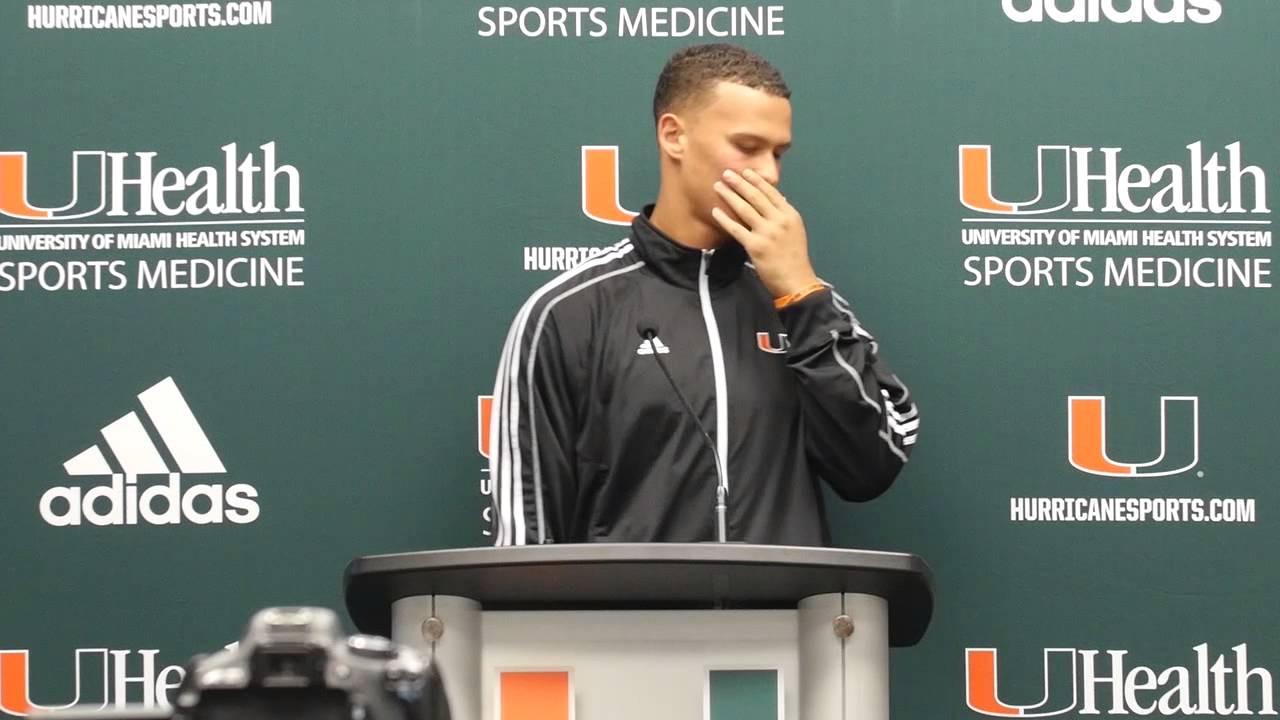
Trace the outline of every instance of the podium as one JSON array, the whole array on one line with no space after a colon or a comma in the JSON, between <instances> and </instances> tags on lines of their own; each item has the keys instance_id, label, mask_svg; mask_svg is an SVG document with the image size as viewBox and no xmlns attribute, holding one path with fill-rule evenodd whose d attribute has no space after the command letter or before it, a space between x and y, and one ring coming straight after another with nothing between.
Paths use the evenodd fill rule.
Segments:
<instances>
[{"instance_id":1,"label":"podium","mask_svg":"<svg viewBox=\"0 0 1280 720\"><path fill-rule=\"evenodd\" d=\"M784 720L889 719L889 648L915 645L927 629L933 606L932 573L922 559L908 554L810 547L666 543L660 544L575 544L445 550L360 557L348 564L343 581L348 614L361 632L385 635L430 654L441 671L455 720L499 720L504 717L563 717L579 720L698 720L747 715L715 709L733 706L730 690L756 685L741 697L771 698L777 709L754 707L750 716ZM558 680L537 693L567 692L567 710L514 712L521 686L532 677Z\"/></svg>"}]
</instances>

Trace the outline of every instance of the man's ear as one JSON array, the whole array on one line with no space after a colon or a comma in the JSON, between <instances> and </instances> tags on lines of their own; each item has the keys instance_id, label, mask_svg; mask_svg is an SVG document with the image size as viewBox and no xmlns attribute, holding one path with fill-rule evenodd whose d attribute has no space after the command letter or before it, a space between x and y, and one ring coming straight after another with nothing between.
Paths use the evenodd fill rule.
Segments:
<instances>
[{"instance_id":1,"label":"man's ear","mask_svg":"<svg viewBox=\"0 0 1280 720\"><path fill-rule=\"evenodd\" d=\"M684 122L678 115L669 112L661 115L658 120L657 127L657 140L660 152L676 161L682 160L686 151L687 139L687 134Z\"/></svg>"}]
</instances>

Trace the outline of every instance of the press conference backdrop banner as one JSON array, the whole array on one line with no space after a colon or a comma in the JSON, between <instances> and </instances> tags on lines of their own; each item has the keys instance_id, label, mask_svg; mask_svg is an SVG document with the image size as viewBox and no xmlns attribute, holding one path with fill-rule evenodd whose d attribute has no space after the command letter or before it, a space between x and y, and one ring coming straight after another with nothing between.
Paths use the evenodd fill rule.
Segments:
<instances>
[{"instance_id":1,"label":"press conference backdrop banner","mask_svg":"<svg viewBox=\"0 0 1280 720\"><path fill-rule=\"evenodd\" d=\"M538 285L624 235L626 219L655 196L657 177L650 103L656 73L672 50L698 41L735 41L773 60L793 90L795 148L786 157L782 187L804 215L817 270L846 294L922 407L921 443L895 486L873 503L828 505L839 546L919 552L935 567L939 596L933 628L920 646L893 654L893 708L900 718L1275 714L1280 652L1276 613L1280 494L1275 485L1280 314L1273 235L1280 180L1278 3L1267 0L814 0L767 5L488 6L464 1L0 4L0 409L4 414L0 627L0 711L15 716L66 703L166 702L187 657L235 639L252 608L288 602L340 606L340 570L353 555L488 544L485 411L504 332L520 303Z\"/></svg>"}]
</instances>

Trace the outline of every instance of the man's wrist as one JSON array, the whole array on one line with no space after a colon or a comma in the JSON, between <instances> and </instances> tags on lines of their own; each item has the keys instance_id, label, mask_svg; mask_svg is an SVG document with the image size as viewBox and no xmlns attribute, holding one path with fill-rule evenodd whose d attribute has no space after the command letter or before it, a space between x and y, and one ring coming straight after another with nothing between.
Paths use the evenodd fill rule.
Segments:
<instances>
[{"instance_id":1,"label":"man's wrist","mask_svg":"<svg viewBox=\"0 0 1280 720\"><path fill-rule=\"evenodd\" d=\"M781 309L798 302L816 293L823 291L827 286L817 279L804 286L799 289L779 297L775 297L774 302L775 309Z\"/></svg>"},{"instance_id":2,"label":"man's wrist","mask_svg":"<svg viewBox=\"0 0 1280 720\"><path fill-rule=\"evenodd\" d=\"M775 298L779 298L799 292L822 282L815 272L811 267L784 273L772 273L765 271L762 278L766 287ZM762 269L757 265L758 269Z\"/></svg>"}]
</instances>

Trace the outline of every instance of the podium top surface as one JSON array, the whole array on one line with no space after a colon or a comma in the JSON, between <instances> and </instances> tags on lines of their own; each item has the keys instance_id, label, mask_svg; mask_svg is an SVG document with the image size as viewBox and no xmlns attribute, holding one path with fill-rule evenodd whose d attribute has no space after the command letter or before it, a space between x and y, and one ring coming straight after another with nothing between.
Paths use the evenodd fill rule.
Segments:
<instances>
[{"instance_id":1,"label":"podium top surface","mask_svg":"<svg viewBox=\"0 0 1280 720\"><path fill-rule=\"evenodd\" d=\"M389 636L392 603L400 598L435 594L465 597L479 602L484 610L669 610L692 609L795 609L800 600L813 595L842 592L871 594L888 599L891 646L912 646L920 640L929 624L933 606L932 572L922 559L912 554L830 548L701 543L606 544L602 543L454 549L359 557L349 563L343 580L347 610L359 631Z\"/></svg>"}]
</instances>

